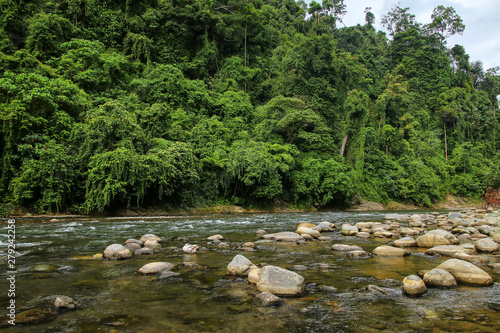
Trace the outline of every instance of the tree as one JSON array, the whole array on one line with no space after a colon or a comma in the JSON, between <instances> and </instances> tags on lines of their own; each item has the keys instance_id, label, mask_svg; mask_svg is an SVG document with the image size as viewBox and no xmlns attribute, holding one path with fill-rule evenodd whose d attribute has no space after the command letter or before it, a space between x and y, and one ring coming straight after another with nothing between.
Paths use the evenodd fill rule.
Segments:
<instances>
[{"instance_id":1,"label":"tree","mask_svg":"<svg viewBox=\"0 0 500 333\"><path fill-rule=\"evenodd\" d=\"M450 37L456 34L463 34L465 27L461 18L456 12L453 7L445 7L440 5L433 9L433 12L431 16L432 22L424 26L424 29L426 29L431 33L436 34L440 40L442 45L445 46L445 40Z\"/></svg>"},{"instance_id":2,"label":"tree","mask_svg":"<svg viewBox=\"0 0 500 333\"><path fill-rule=\"evenodd\" d=\"M402 8L396 5L390 12L383 16L382 21L381 20L382 25L388 29L389 33L392 37L401 32L407 31L411 29L420 29L421 24L416 21L416 15L409 13L410 7Z\"/></svg>"}]
</instances>

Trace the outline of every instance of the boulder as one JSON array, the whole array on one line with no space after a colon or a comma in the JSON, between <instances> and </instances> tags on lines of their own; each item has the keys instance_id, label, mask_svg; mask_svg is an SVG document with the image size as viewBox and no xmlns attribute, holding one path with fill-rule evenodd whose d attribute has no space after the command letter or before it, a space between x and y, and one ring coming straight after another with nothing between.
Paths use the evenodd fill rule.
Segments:
<instances>
[{"instance_id":1,"label":"boulder","mask_svg":"<svg viewBox=\"0 0 500 333\"><path fill-rule=\"evenodd\" d=\"M407 236L409 237L404 237L395 241L394 242L394 246L399 247L416 247L417 245L417 243L415 239L411 237Z\"/></svg>"},{"instance_id":2,"label":"boulder","mask_svg":"<svg viewBox=\"0 0 500 333\"><path fill-rule=\"evenodd\" d=\"M194 245L186 243L183 247L182 250L183 252L193 254L199 251L199 246L198 245Z\"/></svg>"},{"instance_id":3,"label":"boulder","mask_svg":"<svg viewBox=\"0 0 500 333\"><path fill-rule=\"evenodd\" d=\"M375 255L382 256L397 256L401 257L407 255L409 255L409 251L407 251L403 249L390 246L386 245L381 245L374 249L373 252Z\"/></svg>"},{"instance_id":4,"label":"boulder","mask_svg":"<svg viewBox=\"0 0 500 333\"><path fill-rule=\"evenodd\" d=\"M232 260L227 266L227 274L230 275L247 276L251 269L253 269L257 267L248 259L242 255L238 254Z\"/></svg>"},{"instance_id":5,"label":"boulder","mask_svg":"<svg viewBox=\"0 0 500 333\"><path fill-rule=\"evenodd\" d=\"M343 235L350 236L356 235L359 231L357 227L349 224L343 224L342 227L341 232Z\"/></svg>"},{"instance_id":6,"label":"boulder","mask_svg":"<svg viewBox=\"0 0 500 333\"><path fill-rule=\"evenodd\" d=\"M465 233L463 234L462 234L457 237L459 241L459 244L473 244L472 238L469 234Z\"/></svg>"},{"instance_id":7,"label":"boulder","mask_svg":"<svg viewBox=\"0 0 500 333\"><path fill-rule=\"evenodd\" d=\"M500 243L500 232L498 232L491 236L493 241L497 242L495 243Z\"/></svg>"},{"instance_id":8,"label":"boulder","mask_svg":"<svg viewBox=\"0 0 500 333\"><path fill-rule=\"evenodd\" d=\"M166 262L153 262L147 264L143 266L139 269L139 273L144 274L161 274L162 272L171 270L174 266L173 264Z\"/></svg>"},{"instance_id":9,"label":"boulder","mask_svg":"<svg viewBox=\"0 0 500 333\"><path fill-rule=\"evenodd\" d=\"M260 301L262 305L267 306L278 306L282 304L283 300L280 298L269 292L263 292L255 296L260 300Z\"/></svg>"},{"instance_id":10,"label":"boulder","mask_svg":"<svg viewBox=\"0 0 500 333\"><path fill-rule=\"evenodd\" d=\"M120 244L112 244L107 247L104 251L103 256L104 258L113 259L124 259L129 258L132 256L132 252Z\"/></svg>"},{"instance_id":11,"label":"boulder","mask_svg":"<svg viewBox=\"0 0 500 333\"><path fill-rule=\"evenodd\" d=\"M162 243L162 238L159 237L153 234L144 234L140 239L140 241L144 243L148 240L155 240L160 243L161 241Z\"/></svg>"},{"instance_id":12,"label":"boulder","mask_svg":"<svg viewBox=\"0 0 500 333\"><path fill-rule=\"evenodd\" d=\"M166 270L162 272L158 278L160 280L165 280L171 278L176 277L180 275L180 273L176 273L169 270Z\"/></svg>"},{"instance_id":13,"label":"boulder","mask_svg":"<svg viewBox=\"0 0 500 333\"><path fill-rule=\"evenodd\" d=\"M500 245L494 241L490 238L484 238L476 241L475 244L477 250L483 252L493 252L497 251L500 247Z\"/></svg>"},{"instance_id":14,"label":"boulder","mask_svg":"<svg viewBox=\"0 0 500 333\"><path fill-rule=\"evenodd\" d=\"M417 237L417 245L420 247L432 247L438 245L450 245L458 243L458 239L451 233L447 231L440 229L437 229L430 231L424 235Z\"/></svg>"},{"instance_id":15,"label":"boulder","mask_svg":"<svg viewBox=\"0 0 500 333\"><path fill-rule=\"evenodd\" d=\"M134 251L142 248L141 245L140 245L136 243L127 243L126 242L125 247L132 252L134 252Z\"/></svg>"},{"instance_id":16,"label":"boulder","mask_svg":"<svg viewBox=\"0 0 500 333\"><path fill-rule=\"evenodd\" d=\"M209 237L207 237L207 241L219 240L223 240L225 238L221 235L217 234L215 235L213 235Z\"/></svg>"},{"instance_id":17,"label":"boulder","mask_svg":"<svg viewBox=\"0 0 500 333\"><path fill-rule=\"evenodd\" d=\"M356 237L361 238L370 238L370 234L367 232L358 232L356 235Z\"/></svg>"},{"instance_id":18,"label":"boulder","mask_svg":"<svg viewBox=\"0 0 500 333\"><path fill-rule=\"evenodd\" d=\"M474 285L487 286L493 284L493 278L486 272L473 264L463 260L457 259L449 259L436 268L444 269L453 275L458 283L462 283Z\"/></svg>"},{"instance_id":19,"label":"boulder","mask_svg":"<svg viewBox=\"0 0 500 333\"><path fill-rule=\"evenodd\" d=\"M426 286L424 282L421 278L416 275L412 275L405 277L405 278L402 283L402 287L403 291L406 295L413 296L418 296L424 294L427 290Z\"/></svg>"},{"instance_id":20,"label":"boulder","mask_svg":"<svg viewBox=\"0 0 500 333\"><path fill-rule=\"evenodd\" d=\"M332 225L328 222L321 222L316 226L317 230L322 231L331 231L333 230Z\"/></svg>"},{"instance_id":21,"label":"boulder","mask_svg":"<svg viewBox=\"0 0 500 333\"><path fill-rule=\"evenodd\" d=\"M473 248L468 248L463 246L451 245L438 245L440 246L435 246L425 252L425 254L430 255L439 254L439 255L452 257L453 256L458 252L462 252L467 254L470 255L476 254L475 249Z\"/></svg>"},{"instance_id":22,"label":"boulder","mask_svg":"<svg viewBox=\"0 0 500 333\"><path fill-rule=\"evenodd\" d=\"M304 235L309 235L315 238L317 238L321 237L321 233L317 230L315 230L303 227L301 227L297 229L297 233L303 236L304 238Z\"/></svg>"},{"instance_id":23,"label":"boulder","mask_svg":"<svg viewBox=\"0 0 500 333\"><path fill-rule=\"evenodd\" d=\"M443 287L449 287L456 286L457 282L452 274L445 270L436 268L425 273L423 277L423 281L424 281L426 285L432 286Z\"/></svg>"},{"instance_id":24,"label":"boulder","mask_svg":"<svg viewBox=\"0 0 500 333\"><path fill-rule=\"evenodd\" d=\"M266 266L261 269L261 277L257 283L257 287L259 291L264 292L266 291L278 295L290 296L301 295L305 289L305 279L300 275L294 272L275 266Z\"/></svg>"},{"instance_id":25,"label":"boulder","mask_svg":"<svg viewBox=\"0 0 500 333\"><path fill-rule=\"evenodd\" d=\"M125 244L134 243L140 245L141 247L143 246L143 242L139 240L135 239L127 239L125 242Z\"/></svg>"},{"instance_id":26,"label":"boulder","mask_svg":"<svg viewBox=\"0 0 500 333\"><path fill-rule=\"evenodd\" d=\"M279 233L267 234L262 236L263 239L271 239L276 241L291 242L296 242L304 239L303 238L303 237L298 234L294 232L277 232Z\"/></svg>"},{"instance_id":27,"label":"boulder","mask_svg":"<svg viewBox=\"0 0 500 333\"><path fill-rule=\"evenodd\" d=\"M303 228L310 229L314 227L316 227L316 225L311 223L303 222L304 223L300 223L297 227L297 231L299 228Z\"/></svg>"},{"instance_id":28,"label":"boulder","mask_svg":"<svg viewBox=\"0 0 500 333\"><path fill-rule=\"evenodd\" d=\"M488 225L482 225L478 227L477 226L477 230L483 234L492 236L490 235L493 233L495 233L495 230L492 226Z\"/></svg>"},{"instance_id":29,"label":"boulder","mask_svg":"<svg viewBox=\"0 0 500 333\"><path fill-rule=\"evenodd\" d=\"M147 248L151 249L153 251L159 250L161 247L161 246L157 240L153 239L147 239L144 243L144 247Z\"/></svg>"}]
</instances>

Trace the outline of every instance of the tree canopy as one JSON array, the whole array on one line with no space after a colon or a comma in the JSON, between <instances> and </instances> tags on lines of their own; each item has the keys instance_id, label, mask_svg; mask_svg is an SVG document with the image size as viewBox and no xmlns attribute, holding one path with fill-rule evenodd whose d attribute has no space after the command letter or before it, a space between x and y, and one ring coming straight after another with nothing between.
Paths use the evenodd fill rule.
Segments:
<instances>
[{"instance_id":1,"label":"tree canopy","mask_svg":"<svg viewBox=\"0 0 500 333\"><path fill-rule=\"evenodd\" d=\"M419 23L410 8L395 7L380 20L390 34L374 30L375 17L368 6L365 10L365 25L344 27L345 0L314 1L274 0L153 0L141 1L42 0L0 2L0 215L15 207L26 207L36 212L62 211L83 213L134 206L201 206L229 203L249 205L285 203L301 207L343 207L360 198L382 202L395 200L427 207L451 194L480 198L488 188L500 188L500 125L499 116L500 72L498 68L484 69L481 62L471 62L463 45L446 46L448 37L465 32L463 21L452 7L436 6L427 25Z\"/></svg>"}]
</instances>

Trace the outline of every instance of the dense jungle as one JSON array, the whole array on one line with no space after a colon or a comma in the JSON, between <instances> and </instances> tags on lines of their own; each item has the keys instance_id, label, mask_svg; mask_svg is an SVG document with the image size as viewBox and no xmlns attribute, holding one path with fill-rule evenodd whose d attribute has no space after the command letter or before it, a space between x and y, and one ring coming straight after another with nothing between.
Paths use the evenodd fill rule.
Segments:
<instances>
[{"instance_id":1,"label":"dense jungle","mask_svg":"<svg viewBox=\"0 0 500 333\"><path fill-rule=\"evenodd\" d=\"M429 24L418 23L410 8L395 7L383 17L377 17L366 7L364 24L348 27L341 22L346 11L345 0L331 0L320 3L289 0L148 0L144 1L92 0L0 0L0 216L22 207L34 213L58 212L84 214L128 207L204 207L235 204L250 207L277 205L300 208L341 208L365 199L382 203L393 201L428 207L450 195L481 199L488 188L500 188L500 123L499 119L500 69L485 69L480 61L471 61L463 45L448 45L447 38L463 32L466 27L453 7L435 7ZM373 24L379 19L388 32L376 31Z\"/></svg>"}]
</instances>

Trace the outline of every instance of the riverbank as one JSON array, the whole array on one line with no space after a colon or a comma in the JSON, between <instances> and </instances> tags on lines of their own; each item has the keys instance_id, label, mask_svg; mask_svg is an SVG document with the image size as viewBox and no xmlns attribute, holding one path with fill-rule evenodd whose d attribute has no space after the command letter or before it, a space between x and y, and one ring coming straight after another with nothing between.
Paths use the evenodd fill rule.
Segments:
<instances>
[{"instance_id":1,"label":"riverbank","mask_svg":"<svg viewBox=\"0 0 500 333\"><path fill-rule=\"evenodd\" d=\"M64 218L94 216L95 217L128 217L151 216L193 216L247 214L268 213L307 212L324 211L389 211L412 210L420 210L425 208L410 204L392 201L384 204L362 200L360 204L353 205L344 209L321 209L319 210L314 207L306 208L298 208L282 202L278 204L257 207L247 207L235 205L220 205L205 207L194 207L167 209L163 207L135 207L113 210L109 210L102 212L92 212L89 214L69 214L61 212L41 214L32 213L27 207L13 209L9 217L14 218L44 217L47 218ZM480 200L449 195L446 199L433 205L424 209L432 210L456 210L484 208L484 201Z\"/></svg>"}]
</instances>

